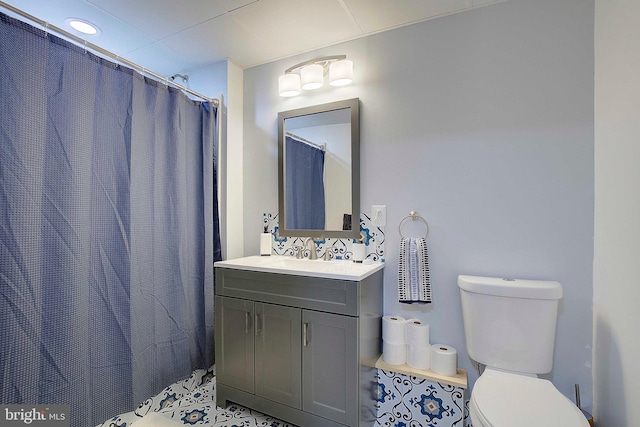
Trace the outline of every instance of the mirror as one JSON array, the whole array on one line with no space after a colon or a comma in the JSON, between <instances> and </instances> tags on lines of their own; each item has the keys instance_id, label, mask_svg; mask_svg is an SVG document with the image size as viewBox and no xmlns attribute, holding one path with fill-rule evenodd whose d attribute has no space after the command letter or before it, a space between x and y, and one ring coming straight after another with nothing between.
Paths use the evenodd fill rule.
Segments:
<instances>
[{"instance_id":1,"label":"mirror","mask_svg":"<svg viewBox=\"0 0 640 427\"><path fill-rule=\"evenodd\" d=\"M279 236L355 238L359 236L360 203L359 160L359 99L345 100L278 113L279 179Z\"/></svg>"}]
</instances>

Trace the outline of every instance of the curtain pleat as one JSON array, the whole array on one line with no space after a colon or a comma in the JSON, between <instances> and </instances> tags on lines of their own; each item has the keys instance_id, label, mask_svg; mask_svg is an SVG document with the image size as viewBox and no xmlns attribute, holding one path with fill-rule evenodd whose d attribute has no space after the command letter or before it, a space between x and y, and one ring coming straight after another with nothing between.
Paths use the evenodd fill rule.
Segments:
<instances>
[{"instance_id":1,"label":"curtain pleat","mask_svg":"<svg viewBox=\"0 0 640 427\"><path fill-rule=\"evenodd\" d=\"M294 229L321 230L325 229L325 215L324 160L325 152L288 136L285 141L285 168L287 172L285 180L285 198L296 202L286 204L286 214L285 219L287 229Z\"/></svg>"},{"instance_id":2,"label":"curtain pleat","mask_svg":"<svg viewBox=\"0 0 640 427\"><path fill-rule=\"evenodd\" d=\"M213 363L213 262L220 258L215 173L216 108L210 104L191 101L186 95L98 57L74 45L0 13L0 267L0 402L8 404L70 404L71 426L84 427L97 424L121 412L127 412L169 384Z\"/></svg>"}]
</instances>

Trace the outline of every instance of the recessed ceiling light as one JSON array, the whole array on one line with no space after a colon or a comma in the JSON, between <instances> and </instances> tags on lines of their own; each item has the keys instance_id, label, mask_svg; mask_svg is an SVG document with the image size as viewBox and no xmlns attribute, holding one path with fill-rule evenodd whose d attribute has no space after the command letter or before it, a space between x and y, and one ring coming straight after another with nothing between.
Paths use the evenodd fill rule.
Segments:
<instances>
[{"instance_id":1,"label":"recessed ceiling light","mask_svg":"<svg viewBox=\"0 0 640 427\"><path fill-rule=\"evenodd\" d=\"M87 21L81 19L75 18L69 18L65 20L68 25L77 31L89 35L95 35L99 33L99 28L93 24L92 24Z\"/></svg>"}]
</instances>

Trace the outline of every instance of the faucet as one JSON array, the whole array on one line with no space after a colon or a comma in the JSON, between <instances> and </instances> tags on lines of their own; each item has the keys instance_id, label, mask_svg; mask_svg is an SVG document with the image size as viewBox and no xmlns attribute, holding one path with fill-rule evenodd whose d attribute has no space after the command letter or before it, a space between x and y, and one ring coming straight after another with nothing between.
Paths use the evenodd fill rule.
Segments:
<instances>
[{"instance_id":1,"label":"faucet","mask_svg":"<svg viewBox=\"0 0 640 427\"><path fill-rule=\"evenodd\" d=\"M309 242L311 243L309 258L311 260L316 260L318 259L317 254L317 250L315 242L311 237L307 237L302 246L307 247Z\"/></svg>"},{"instance_id":2,"label":"faucet","mask_svg":"<svg viewBox=\"0 0 640 427\"><path fill-rule=\"evenodd\" d=\"M325 251L323 260L324 259L325 261L329 261L332 259L332 255L335 259L335 248L333 247L328 247Z\"/></svg>"}]
</instances>

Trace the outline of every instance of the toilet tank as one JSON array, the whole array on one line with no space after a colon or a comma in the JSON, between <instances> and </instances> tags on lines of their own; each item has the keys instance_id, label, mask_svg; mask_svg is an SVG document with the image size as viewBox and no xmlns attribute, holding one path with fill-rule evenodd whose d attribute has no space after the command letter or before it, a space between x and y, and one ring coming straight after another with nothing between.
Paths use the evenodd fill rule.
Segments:
<instances>
[{"instance_id":1,"label":"toilet tank","mask_svg":"<svg viewBox=\"0 0 640 427\"><path fill-rule=\"evenodd\" d=\"M562 296L562 288L560 283L552 281L520 280L460 275L457 280L460 290L467 351L472 359L482 364L510 371L531 374L541 374L550 372L552 368L558 308L558 303Z\"/></svg>"}]
</instances>

